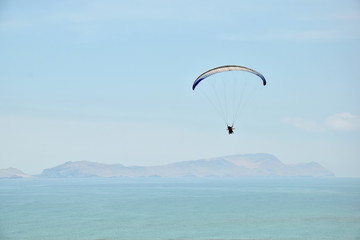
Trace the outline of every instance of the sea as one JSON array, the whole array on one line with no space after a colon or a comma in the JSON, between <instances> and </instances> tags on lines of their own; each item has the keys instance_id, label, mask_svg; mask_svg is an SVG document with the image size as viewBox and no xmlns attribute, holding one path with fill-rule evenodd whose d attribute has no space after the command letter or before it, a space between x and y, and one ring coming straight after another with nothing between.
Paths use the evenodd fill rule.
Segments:
<instances>
[{"instance_id":1,"label":"sea","mask_svg":"<svg viewBox=\"0 0 360 240\"><path fill-rule=\"evenodd\" d=\"M42 178L20 179L0 179L0 240L7 240L273 240L360 240L360 178L278 178L274 177L260 178L186 178L170 179L150 177L148 178L86 178L50 179Z\"/></svg>"}]
</instances>

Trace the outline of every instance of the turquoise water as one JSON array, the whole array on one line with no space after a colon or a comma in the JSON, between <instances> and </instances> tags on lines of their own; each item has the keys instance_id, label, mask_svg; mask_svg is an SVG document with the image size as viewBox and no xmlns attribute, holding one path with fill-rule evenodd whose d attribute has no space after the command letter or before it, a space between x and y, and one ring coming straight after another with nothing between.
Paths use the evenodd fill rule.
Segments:
<instances>
[{"instance_id":1,"label":"turquoise water","mask_svg":"<svg viewBox=\"0 0 360 240\"><path fill-rule=\"evenodd\" d=\"M249 178L227 179L216 178L196 179L189 178L181 179L160 179L154 178L132 179L4 179L0 180L0 240L116 240L129 239L133 240L168 239L174 240L187 239L217 239L248 239L266 240L271 239L317 239L341 239L345 240L360 239L360 179L274 178Z\"/></svg>"}]
</instances>

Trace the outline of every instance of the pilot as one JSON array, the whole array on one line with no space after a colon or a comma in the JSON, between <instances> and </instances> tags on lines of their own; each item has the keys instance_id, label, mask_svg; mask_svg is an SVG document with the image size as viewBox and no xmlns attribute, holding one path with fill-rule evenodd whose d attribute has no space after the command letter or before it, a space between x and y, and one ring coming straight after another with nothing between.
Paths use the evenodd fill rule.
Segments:
<instances>
[{"instance_id":1,"label":"pilot","mask_svg":"<svg viewBox=\"0 0 360 240\"><path fill-rule=\"evenodd\" d=\"M234 132L232 131L236 128L233 128L233 126L227 126L227 129L229 134L233 134Z\"/></svg>"}]
</instances>

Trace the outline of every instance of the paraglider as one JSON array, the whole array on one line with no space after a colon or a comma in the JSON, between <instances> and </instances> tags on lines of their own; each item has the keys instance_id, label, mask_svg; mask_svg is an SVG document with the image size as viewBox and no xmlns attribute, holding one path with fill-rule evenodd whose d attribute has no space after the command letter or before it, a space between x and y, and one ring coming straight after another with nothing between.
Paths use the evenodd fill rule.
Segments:
<instances>
[{"instance_id":1,"label":"paraglider","mask_svg":"<svg viewBox=\"0 0 360 240\"><path fill-rule=\"evenodd\" d=\"M234 133L233 130L234 130L233 126L227 126L227 129L229 134L233 134Z\"/></svg>"},{"instance_id":2,"label":"paraglider","mask_svg":"<svg viewBox=\"0 0 360 240\"><path fill-rule=\"evenodd\" d=\"M260 85L258 80L261 79L260 83L265 86L267 82L264 76L260 73L252 69L243 66L233 65L226 65L213 68L203 73L198 77L197 77L192 86L192 90L201 89L204 94L211 104L226 123L228 133L233 135L235 127L233 127L242 108L252 95L252 92L256 90ZM233 75L228 73L233 72Z\"/></svg>"}]
</instances>

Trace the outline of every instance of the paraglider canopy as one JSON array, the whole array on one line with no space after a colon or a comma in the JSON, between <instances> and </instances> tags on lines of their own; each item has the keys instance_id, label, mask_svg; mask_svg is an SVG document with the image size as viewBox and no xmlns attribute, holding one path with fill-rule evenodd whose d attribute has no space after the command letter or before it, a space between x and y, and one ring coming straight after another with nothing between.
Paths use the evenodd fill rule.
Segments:
<instances>
[{"instance_id":1,"label":"paraglider canopy","mask_svg":"<svg viewBox=\"0 0 360 240\"><path fill-rule=\"evenodd\" d=\"M243 66L235 65L226 65L210 69L197 77L192 86L193 90L200 88L199 91L203 93L217 112L227 125L227 130L229 134L233 134L235 128L233 128L234 124L247 101L252 97L254 91L260 87L259 81L264 87L267 83L265 77L260 73L252 69ZM200 83L201 87L197 87Z\"/></svg>"},{"instance_id":2,"label":"paraglider canopy","mask_svg":"<svg viewBox=\"0 0 360 240\"><path fill-rule=\"evenodd\" d=\"M196 86L203 80L208 77L217 73L219 73L229 71L244 71L252 73L258 76L262 79L264 87L266 84L266 80L264 76L260 73L254 70L243 66L233 65L224 65L226 66L222 66L211 69L205 72L198 77L193 84L192 89L195 90Z\"/></svg>"}]
</instances>

